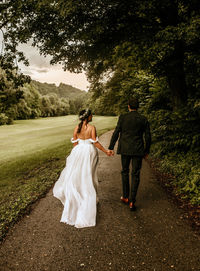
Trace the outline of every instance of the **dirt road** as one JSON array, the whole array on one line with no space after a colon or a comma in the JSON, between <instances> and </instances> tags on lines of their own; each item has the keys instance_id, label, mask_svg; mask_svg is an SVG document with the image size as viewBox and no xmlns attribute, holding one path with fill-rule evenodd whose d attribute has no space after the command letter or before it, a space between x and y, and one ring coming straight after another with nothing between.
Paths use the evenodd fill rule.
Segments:
<instances>
[{"instance_id":1,"label":"dirt road","mask_svg":"<svg viewBox=\"0 0 200 271\"><path fill-rule=\"evenodd\" d=\"M32 212L12 228L0 248L0 271L10 270L29 271L76 271L80 270L91 271L107 270L124 271L136 270L141 271L163 271L174 270L183 271L200 270L200 238L194 232L186 221L182 220L182 211L176 207L155 179L147 163L143 161L143 166L141 174L141 182L138 194L136 212L130 212L128 207L121 204L119 200L121 195L120 156L108 157L100 152L99 173L99 193L100 203L98 207L97 223L96 227L80 229L75 228L59 222L63 208L61 203L52 196L52 190L34 205ZM100 140L107 148L110 137L111 131L101 136Z\"/></svg>"}]
</instances>

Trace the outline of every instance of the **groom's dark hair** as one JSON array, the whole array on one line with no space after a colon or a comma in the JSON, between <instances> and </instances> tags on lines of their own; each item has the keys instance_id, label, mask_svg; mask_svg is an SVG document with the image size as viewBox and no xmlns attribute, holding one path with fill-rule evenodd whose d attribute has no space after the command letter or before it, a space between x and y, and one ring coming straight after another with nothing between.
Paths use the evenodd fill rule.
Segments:
<instances>
[{"instance_id":1,"label":"groom's dark hair","mask_svg":"<svg viewBox=\"0 0 200 271\"><path fill-rule=\"evenodd\" d=\"M139 102L137 97L133 97L129 99L128 104L129 105L131 109L138 109L139 105Z\"/></svg>"}]
</instances>

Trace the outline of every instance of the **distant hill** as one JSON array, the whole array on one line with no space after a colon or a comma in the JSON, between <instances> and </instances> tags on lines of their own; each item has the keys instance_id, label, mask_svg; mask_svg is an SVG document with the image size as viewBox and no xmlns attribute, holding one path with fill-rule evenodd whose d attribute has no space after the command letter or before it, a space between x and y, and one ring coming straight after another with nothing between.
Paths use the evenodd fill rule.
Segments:
<instances>
[{"instance_id":1,"label":"distant hill","mask_svg":"<svg viewBox=\"0 0 200 271\"><path fill-rule=\"evenodd\" d=\"M74 87L73 86L61 83L58 87L55 84L43 83L33 80L32 80L31 84L33 84L38 90L41 94L42 95L47 95L51 93L55 93L60 98L66 98L70 100L75 100L78 98L83 98L87 96L87 92Z\"/></svg>"}]
</instances>

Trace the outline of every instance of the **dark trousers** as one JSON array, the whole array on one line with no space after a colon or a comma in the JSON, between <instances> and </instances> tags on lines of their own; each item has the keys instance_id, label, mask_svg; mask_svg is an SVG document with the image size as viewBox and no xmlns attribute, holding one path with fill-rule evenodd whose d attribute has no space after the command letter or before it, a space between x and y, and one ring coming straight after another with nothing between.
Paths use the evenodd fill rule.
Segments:
<instances>
[{"instance_id":1,"label":"dark trousers","mask_svg":"<svg viewBox=\"0 0 200 271\"><path fill-rule=\"evenodd\" d=\"M136 203L135 202L139 184L140 182L140 171L142 164L142 157L129 155L121 155L122 171L121 170L122 177L122 181L123 197L125 198L129 198L130 202ZM131 190L129 187L129 172L130 162L132 162L131 182Z\"/></svg>"}]
</instances>

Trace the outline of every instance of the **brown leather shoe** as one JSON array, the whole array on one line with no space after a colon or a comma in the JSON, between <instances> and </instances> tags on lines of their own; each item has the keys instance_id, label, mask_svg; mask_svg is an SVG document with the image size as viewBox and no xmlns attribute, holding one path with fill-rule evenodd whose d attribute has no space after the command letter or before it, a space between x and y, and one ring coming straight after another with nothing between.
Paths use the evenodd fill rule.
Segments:
<instances>
[{"instance_id":1,"label":"brown leather shoe","mask_svg":"<svg viewBox=\"0 0 200 271\"><path fill-rule=\"evenodd\" d=\"M129 207L130 207L130 211L135 211L136 209L136 207L133 202L130 202Z\"/></svg>"},{"instance_id":2,"label":"brown leather shoe","mask_svg":"<svg viewBox=\"0 0 200 271\"><path fill-rule=\"evenodd\" d=\"M121 196L120 200L122 201L120 202L124 202L123 203L128 205L129 203L129 199L127 198L125 198Z\"/></svg>"}]
</instances>

